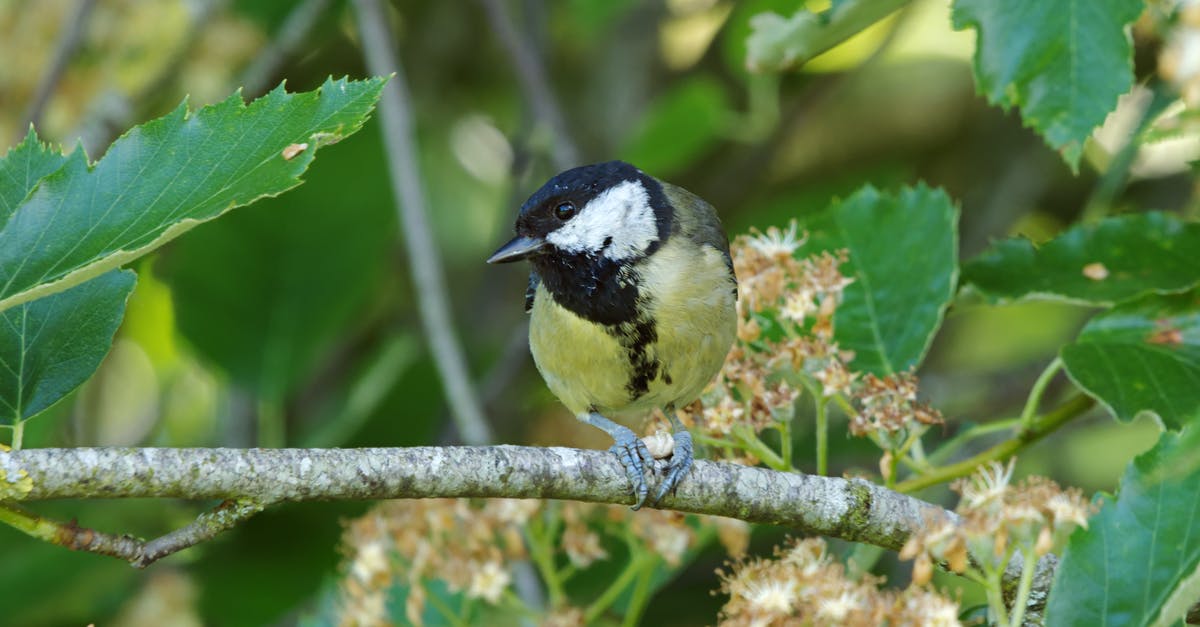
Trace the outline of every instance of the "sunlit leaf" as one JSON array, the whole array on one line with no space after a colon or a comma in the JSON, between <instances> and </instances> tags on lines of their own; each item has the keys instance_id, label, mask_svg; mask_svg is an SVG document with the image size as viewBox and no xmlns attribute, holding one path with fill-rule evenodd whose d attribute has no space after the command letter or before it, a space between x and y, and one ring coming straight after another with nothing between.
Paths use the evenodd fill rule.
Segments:
<instances>
[{"instance_id":1,"label":"sunlit leaf","mask_svg":"<svg viewBox=\"0 0 1200 627\"><path fill-rule=\"evenodd\" d=\"M1036 130L1052 148L1060 151L1067 164L1077 170L1084 142L1115 108L1118 96L1130 90L1133 83L1133 61L1129 25L1143 12L1142 0L1004 0L954 0L953 23L957 29L972 27L978 32L974 66L977 87L990 102L1006 109L1018 106L1024 124Z\"/></svg>"},{"instance_id":2,"label":"sunlit leaf","mask_svg":"<svg viewBox=\"0 0 1200 627\"><path fill-rule=\"evenodd\" d=\"M771 12L763 12L750 18L751 32L746 42L746 66L754 71L777 71L799 66L876 23L909 2L909 0L834 1L830 7L819 14L802 7L789 17Z\"/></svg>"},{"instance_id":3,"label":"sunlit leaf","mask_svg":"<svg viewBox=\"0 0 1200 627\"><path fill-rule=\"evenodd\" d=\"M189 114L184 104L166 116L132 129L114 143L100 163L89 166L81 148L72 153L59 170L44 178L33 193L17 208L0 233L0 311L71 287L149 252L192 226L264 196L276 195L298 184L318 148L356 131L371 111L385 79L327 81L320 90L290 95L280 88L246 106L238 93L225 101Z\"/></svg>"}]
</instances>

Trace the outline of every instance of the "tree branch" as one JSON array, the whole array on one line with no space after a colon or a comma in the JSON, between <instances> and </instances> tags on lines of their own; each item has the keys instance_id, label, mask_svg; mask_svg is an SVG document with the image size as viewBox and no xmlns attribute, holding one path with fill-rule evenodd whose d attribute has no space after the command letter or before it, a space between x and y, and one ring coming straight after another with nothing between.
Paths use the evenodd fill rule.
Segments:
<instances>
[{"instance_id":1,"label":"tree branch","mask_svg":"<svg viewBox=\"0 0 1200 627\"><path fill-rule=\"evenodd\" d=\"M633 503L624 470L615 457L605 451L534 447L494 446L337 449L51 448L0 452L0 500L21 502L69 498L139 498L248 499L258 503L316 500L457 497L493 497L559 499L618 504ZM664 508L786 526L807 534L819 534L899 550L911 533L930 521L953 515L942 508L862 480L778 472L760 468L697 460L687 480L661 503Z\"/></svg>"},{"instance_id":2,"label":"tree branch","mask_svg":"<svg viewBox=\"0 0 1200 627\"><path fill-rule=\"evenodd\" d=\"M120 557L139 567L210 538L260 511L264 506L283 501L457 497L557 499L627 505L633 502L625 472L618 460L607 451L515 446L331 449L63 448L0 450L0 521L42 539L71 548ZM662 501L661 508L789 527L802 535L822 535L899 551L911 535L929 524L957 516L941 507L863 480L800 474L697 459L686 480ZM222 500L222 504L186 527L149 542L49 521L18 507L15 503L65 498L170 498ZM1041 615L1058 559L1048 554L1039 561L1027 615ZM1019 555L1005 571L1006 592L1011 592L1021 573Z\"/></svg>"},{"instance_id":3,"label":"tree branch","mask_svg":"<svg viewBox=\"0 0 1200 627\"><path fill-rule=\"evenodd\" d=\"M393 74L378 105L378 113L382 124L390 177L409 256L410 268L416 288L418 308L450 407L461 437L467 444L483 444L491 441L491 429L484 419L480 403L472 387L464 355L451 323L452 319L443 271L433 232L428 223L426 201L418 169L416 142L413 126L410 97L403 69L394 47L386 16L377 0L354 0L355 14L369 73L382 76Z\"/></svg>"}]
</instances>

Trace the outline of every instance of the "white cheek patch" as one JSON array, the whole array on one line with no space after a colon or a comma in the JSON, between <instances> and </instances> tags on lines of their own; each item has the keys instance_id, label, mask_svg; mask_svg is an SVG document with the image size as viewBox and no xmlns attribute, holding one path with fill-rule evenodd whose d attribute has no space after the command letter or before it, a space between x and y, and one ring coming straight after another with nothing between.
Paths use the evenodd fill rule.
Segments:
<instances>
[{"instance_id":1,"label":"white cheek patch","mask_svg":"<svg viewBox=\"0 0 1200 627\"><path fill-rule=\"evenodd\" d=\"M615 261L631 258L641 254L654 242L658 240L658 229L653 209L650 205L648 193L640 181L624 181L599 195L581 209L575 217L548 235L546 239L559 249L567 252L600 254Z\"/></svg>"}]
</instances>

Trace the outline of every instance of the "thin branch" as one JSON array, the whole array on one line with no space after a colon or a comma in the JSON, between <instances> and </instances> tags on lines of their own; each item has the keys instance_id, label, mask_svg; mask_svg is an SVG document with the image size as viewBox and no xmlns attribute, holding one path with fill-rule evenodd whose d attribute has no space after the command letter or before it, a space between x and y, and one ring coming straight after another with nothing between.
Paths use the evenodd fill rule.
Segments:
<instances>
[{"instance_id":1,"label":"thin branch","mask_svg":"<svg viewBox=\"0 0 1200 627\"><path fill-rule=\"evenodd\" d=\"M22 140L30 125L38 124L45 107L61 79L69 62L81 43L88 22L95 4L95 0L80 0L75 10L65 20L63 32L59 40L51 62L43 74L32 99L27 107L17 128L14 144Z\"/></svg>"},{"instance_id":2,"label":"thin branch","mask_svg":"<svg viewBox=\"0 0 1200 627\"><path fill-rule=\"evenodd\" d=\"M136 568L144 568L162 558L210 539L265 509L262 503L252 499L225 500L214 509L201 515L188 525L147 542L129 535L115 535L79 526L73 521L64 523L45 518L12 504L0 502L0 520L36 538L70 549L114 557L128 562Z\"/></svg>"},{"instance_id":3,"label":"thin branch","mask_svg":"<svg viewBox=\"0 0 1200 627\"><path fill-rule=\"evenodd\" d=\"M564 115L550 86L542 60L534 49L529 38L522 36L500 0L480 0L487 15L491 26L514 66L518 80L534 113L535 118L546 124L553 137L552 159L558 171L580 165L579 151L568 133Z\"/></svg>"},{"instance_id":4,"label":"thin branch","mask_svg":"<svg viewBox=\"0 0 1200 627\"><path fill-rule=\"evenodd\" d=\"M421 317L451 410L463 441L469 444L481 444L491 441L491 431L483 416L480 404L471 384L462 349L453 331L448 295L436 242L427 220L425 197L418 169L416 141L414 136L410 98L403 70L392 40L387 18L377 0L355 0L354 7L369 73L376 75L392 74L378 107L389 164L390 176L402 224Z\"/></svg>"},{"instance_id":5,"label":"thin branch","mask_svg":"<svg viewBox=\"0 0 1200 627\"><path fill-rule=\"evenodd\" d=\"M1074 418L1084 413L1095 405L1095 399L1081 394L1072 398L1034 422L1032 426L1021 430L1015 437L1006 440L995 446L967 459L934 469L896 484L895 489L901 492L910 493L972 474L975 469L988 462L1007 459L1024 447L1045 437Z\"/></svg>"}]
</instances>

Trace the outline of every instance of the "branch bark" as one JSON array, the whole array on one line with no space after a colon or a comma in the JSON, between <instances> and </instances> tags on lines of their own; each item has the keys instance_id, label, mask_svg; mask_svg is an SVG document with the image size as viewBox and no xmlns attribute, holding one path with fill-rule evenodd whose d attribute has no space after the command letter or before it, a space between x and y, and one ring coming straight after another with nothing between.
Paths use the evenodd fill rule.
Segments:
<instances>
[{"instance_id":1,"label":"branch bark","mask_svg":"<svg viewBox=\"0 0 1200 627\"><path fill-rule=\"evenodd\" d=\"M71 548L115 556L142 567L162 557L212 537L276 502L319 500L472 497L559 499L612 504L633 504L623 466L607 451L515 446L332 449L61 448L0 450L0 520L42 539ZM899 551L911 535L928 524L956 516L941 507L863 480L800 474L697 459L686 480L660 503L661 508L789 527L802 535L822 535ZM69 498L170 498L220 500L222 504L186 527L149 542L48 521L21 509L16 503ZM1045 602L1056 560L1049 554L1040 561L1029 611L1037 613ZM1019 560L1012 561L1004 579L1015 583L1020 577Z\"/></svg>"},{"instance_id":2,"label":"branch bark","mask_svg":"<svg viewBox=\"0 0 1200 627\"><path fill-rule=\"evenodd\" d=\"M0 500L20 502L72 498L166 498L246 500L262 503L317 500L455 497L494 497L560 499L630 505L633 501L624 472L616 458L604 451L532 447L494 446L337 449L51 448L0 452ZM760 468L697 460L688 479L662 501L663 508L786 526L807 534L819 534L899 550L912 532L930 521L952 515L942 508L862 480L778 472Z\"/></svg>"}]
</instances>

